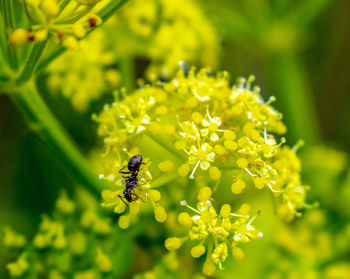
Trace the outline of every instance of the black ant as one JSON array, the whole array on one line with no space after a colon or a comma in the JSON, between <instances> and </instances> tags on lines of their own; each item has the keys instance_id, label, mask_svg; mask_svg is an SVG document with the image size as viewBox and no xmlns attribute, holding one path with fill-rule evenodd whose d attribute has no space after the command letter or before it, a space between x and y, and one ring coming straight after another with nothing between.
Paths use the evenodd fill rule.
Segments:
<instances>
[{"instance_id":1,"label":"black ant","mask_svg":"<svg viewBox=\"0 0 350 279\"><path fill-rule=\"evenodd\" d=\"M138 179L137 176L139 172L142 163L143 164L147 164L142 162L142 158L143 159L141 155L135 155L129 160L128 165L123 167L118 171L120 172L118 173L130 175L128 176L123 176L123 178L126 178L125 183L126 188L123 192L123 195L125 199L129 202L135 201L135 200L139 198L143 201L134 191L135 187L140 186L138 183ZM128 204L124 201L122 196L118 195L121 200L128 206ZM126 168L127 167L129 171L121 171ZM131 196L135 196L134 198Z\"/></svg>"}]
</instances>

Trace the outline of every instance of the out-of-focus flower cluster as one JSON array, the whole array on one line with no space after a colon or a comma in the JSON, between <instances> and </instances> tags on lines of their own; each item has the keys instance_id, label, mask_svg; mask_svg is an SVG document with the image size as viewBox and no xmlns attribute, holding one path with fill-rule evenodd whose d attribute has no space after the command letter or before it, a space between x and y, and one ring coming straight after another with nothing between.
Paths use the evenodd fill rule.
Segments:
<instances>
[{"instance_id":1,"label":"out-of-focus flower cluster","mask_svg":"<svg viewBox=\"0 0 350 279\"><path fill-rule=\"evenodd\" d=\"M57 279L66 278L72 278L76 279L85 278L105 278L105 276L116 276L120 271L113 261L118 260L123 256L123 243L121 245L119 233L115 228L113 229L109 218L102 215L97 202L86 194L82 195L83 199L79 202L75 202L69 199L65 193L62 193L56 202L55 210L51 216L43 215L38 231L31 242L27 242L23 236L16 233L9 228L5 229L4 240L4 245L7 249L20 254L19 258L6 266L12 278L53 278ZM124 238L124 243L130 243ZM112 248L117 245L118 249Z\"/></svg>"},{"instance_id":2,"label":"out-of-focus flower cluster","mask_svg":"<svg viewBox=\"0 0 350 279\"><path fill-rule=\"evenodd\" d=\"M197 65L206 66L216 69L218 61L219 44L217 35L205 16L198 3L194 1L184 0L152 0L148 1L138 0L132 0L118 14L114 19L109 22L107 27L114 35L115 49L117 54L121 58L125 56L148 58L150 62L146 75L150 79L154 79L160 76L166 77L170 77L174 74L178 67L179 61L183 61L191 65Z\"/></svg>"},{"instance_id":3,"label":"out-of-focus flower cluster","mask_svg":"<svg viewBox=\"0 0 350 279\"><path fill-rule=\"evenodd\" d=\"M308 278L345 279L349 278L350 270L350 264L346 256L350 251L350 223L344 224L339 228L331 224L327 219L330 220L328 216L329 212L320 210L312 210L305 215L304 220L300 220L292 226L285 226L276 232L276 237L271 249L268 253L266 266L269 266L270 273L268 279L293 278Z\"/></svg>"},{"instance_id":4,"label":"out-of-focus flower cluster","mask_svg":"<svg viewBox=\"0 0 350 279\"><path fill-rule=\"evenodd\" d=\"M217 68L219 48L219 44L217 36L198 5L193 1L183 0L179 1L159 0L146 1L132 0L124 7L107 23L92 34L87 39L80 41L80 49L73 52L65 53L49 67L49 88L56 93L60 87L63 96L70 99L74 107L80 111L86 110L90 102L97 99L104 93L109 93L123 82L126 74L134 76L134 64L140 59L148 60L146 74L148 78L153 80L158 76L169 77L178 69L179 63L187 63L193 65L202 65L209 66L213 69ZM125 63L132 63L126 71L132 71L123 74Z\"/></svg>"},{"instance_id":5,"label":"out-of-focus flower cluster","mask_svg":"<svg viewBox=\"0 0 350 279\"><path fill-rule=\"evenodd\" d=\"M81 42L80 49L74 52L68 52L57 59L49 66L48 71L49 75L48 80L49 87L53 93L62 93L62 95L70 100L72 104L77 110L82 111L86 110L89 106L90 102L100 98L103 93L117 88L120 82L120 73L114 69L115 59L114 54L108 50L107 42L105 38L105 33L99 29L94 32L86 39Z\"/></svg>"},{"instance_id":6,"label":"out-of-focus flower cluster","mask_svg":"<svg viewBox=\"0 0 350 279\"><path fill-rule=\"evenodd\" d=\"M13 46L17 47L29 41L34 42L39 42L48 39L54 43L61 45L69 49L77 49L79 46L79 39L83 38L92 28L94 28L102 22L101 18L96 13L94 6L102 0L24 0L25 9L29 19L29 29L18 29L13 32L10 37L10 41ZM104 3L109 1L103 1Z\"/></svg>"},{"instance_id":7,"label":"out-of-focus flower cluster","mask_svg":"<svg viewBox=\"0 0 350 279\"><path fill-rule=\"evenodd\" d=\"M201 245L201 252L209 251L209 259L220 267L227 254L227 244L224 240L228 237L232 247L239 242L239 234L246 241L257 238L259 231L252 227L248 216L235 216L236 220L231 220L231 208L228 204L224 206L223 213L217 214L213 206L215 198L210 196L217 191L232 192L232 196L244 192L247 186L258 190L267 189L277 198L278 204L276 211L280 217L290 220L299 215L305 204L306 187L300 183L300 162L295 153L298 146L291 148L284 146L285 138L281 139L279 144L273 133L282 134L287 130L281 120L282 116L270 104L274 98L266 102L261 98L259 87L251 88L252 76L247 80L241 78L238 84L230 87L228 73L222 72L214 76L209 75L206 68L197 72L193 69L187 73L181 69L170 82L159 82L152 86L147 85L127 95L123 92L116 93L116 101L110 105L106 105L100 115L95 117L99 124L98 134L103 137L109 163L112 157L115 163L107 167L102 177L108 177L118 185L117 191L109 190L103 193L104 205L116 204L119 212L120 198L123 184L117 170L125 164L131 156L124 150L138 150L131 153L145 155L152 160L151 171L153 178L150 184L152 188L167 185L172 188L182 185L177 194L165 198L168 204L177 204L181 200L193 200L201 187L206 190L205 198L198 196L198 209L194 209L197 215L193 217L187 216L193 222L195 229L200 229L198 222L202 222L202 239L209 235L207 246ZM228 233L225 237L216 235L211 231L215 226ZM223 241L208 249L208 245L219 238ZM129 204L131 212L134 201ZM146 192L142 198L150 195ZM190 228L189 233L191 239L192 232Z\"/></svg>"}]
</instances>

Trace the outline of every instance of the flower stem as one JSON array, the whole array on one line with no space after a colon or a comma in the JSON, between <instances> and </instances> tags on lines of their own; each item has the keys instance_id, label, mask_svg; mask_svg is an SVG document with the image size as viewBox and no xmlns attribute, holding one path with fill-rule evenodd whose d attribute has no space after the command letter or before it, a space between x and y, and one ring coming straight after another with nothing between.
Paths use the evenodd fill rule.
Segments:
<instances>
[{"instance_id":1,"label":"flower stem","mask_svg":"<svg viewBox=\"0 0 350 279\"><path fill-rule=\"evenodd\" d=\"M17 84L21 84L26 82L29 81L35 69L45 47L47 43L47 39L46 41L39 42L34 45L31 53L26 62L22 71L22 72L17 80Z\"/></svg>"},{"instance_id":2,"label":"flower stem","mask_svg":"<svg viewBox=\"0 0 350 279\"><path fill-rule=\"evenodd\" d=\"M320 135L318 123L312 95L308 86L303 69L294 53L284 53L282 54L277 54L274 58L274 64L275 74L277 77L278 86L283 94L280 96L285 113L284 115L292 136L292 140L296 142L298 139L302 139L309 144L315 143L320 140Z\"/></svg>"},{"instance_id":3,"label":"flower stem","mask_svg":"<svg viewBox=\"0 0 350 279\"><path fill-rule=\"evenodd\" d=\"M90 167L59 123L49 109L39 94L33 83L27 83L26 85L9 95L27 118L31 127L48 148L53 152L55 156L76 181L84 186L98 198L103 185L97 178L97 176Z\"/></svg>"},{"instance_id":4,"label":"flower stem","mask_svg":"<svg viewBox=\"0 0 350 279\"><path fill-rule=\"evenodd\" d=\"M17 70L19 65L18 64L18 59L17 54L15 50L10 44L8 38L10 33L16 28L15 21L13 5L13 1L11 0L0 0L1 4L1 10L3 15L4 25L5 30L7 34L7 38L6 43L7 47L8 57L10 67L14 70Z\"/></svg>"},{"instance_id":5,"label":"flower stem","mask_svg":"<svg viewBox=\"0 0 350 279\"><path fill-rule=\"evenodd\" d=\"M132 92L135 87L135 74L134 67L132 59L132 57L128 55L125 55L120 58L119 64L122 76L122 86L126 88L128 93Z\"/></svg>"}]
</instances>

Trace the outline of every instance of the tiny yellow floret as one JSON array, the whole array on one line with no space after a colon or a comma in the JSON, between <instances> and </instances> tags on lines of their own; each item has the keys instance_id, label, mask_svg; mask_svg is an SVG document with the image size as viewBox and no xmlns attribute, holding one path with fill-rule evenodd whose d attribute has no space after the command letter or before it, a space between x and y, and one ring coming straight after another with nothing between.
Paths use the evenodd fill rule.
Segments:
<instances>
[{"instance_id":1,"label":"tiny yellow floret","mask_svg":"<svg viewBox=\"0 0 350 279\"><path fill-rule=\"evenodd\" d=\"M98 249L97 252L96 262L98 270L103 273L107 273L111 271L112 269L112 264L110 260L107 255L103 253L101 249Z\"/></svg>"},{"instance_id":2,"label":"tiny yellow floret","mask_svg":"<svg viewBox=\"0 0 350 279\"><path fill-rule=\"evenodd\" d=\"M235 132L231 131L226 131L224 134L224 139L227 140L231 140L233 141L236 137L236 136Z\"/></svg>"},{"instance_id":3,"label":"tiny yellow floret","mask_svg":"<svg viewBox=\"0 0 350 279\"><path fill-rule=\"evenodd\" d=\"M259 189L265 188L264 187L266 183L266 181L264 177L258 177L254 179L254 183L256 188Z\"/></svg>"},{"instance_id":4,"label":"tiny yellow floret","mask_svg":"<svg viewBox=\"0 0 350 279\"><path fill-rule=\"evenodd\" d=\"M133 202L129 203L130 213L130 214L135 215L137 215L139 213L140 209L140 205L139 203L135 201L136 202Z\"/></svg>"},{"instance_id":5,"label":"tiny yellow floret","mask_svg":"<svg viewBox=\"0 0 350 279\"><path fill-rule=\"evenodd\" d=\"M210 167L209 170L209 175L212 180L219 180L221 176L221 172L218 168L214 166L215 167Z\"/></svg>"},{"instance_id":6,"label":"tiny yellow floret","mask_svg":"<svg viewBox=\"0 0 350 279\"><path fill-rule=\"evenodd\" d=\"M231 190L234 194L238 194L242 192L242 190L246 187L246 183L241 179L239 179L231 185Z\"/></svg>"},{"instance_id":7,"label":"tiny yellow floret","mask_svg":"<svg viewBox=\"0 0 350 279\"><path fill-rule=\"evenodd\" d=\"M178 172L179 176L182 176L183 177L188 175L190 168L188 164L184 164L178 168Z\"/></svg>"},{"instance_id":8,"label":"tiny yellow floret","mask_svg":"<svg viewBox=\"0 0 350 279\"><path fill-rule=\"evenodd\" d=\"M119 217L118 224L120 228L124 229L128 228L130 224L130 220L129 216L123 215Z\"/></svg>"},{"instance_id":9,"label":"tiny yellow floret","mask_svg":"<svg viewBox=\"0 0 350 279\"><path fill-rule=\"evenodd\" d=\"M155 201L155 202L160 200L161 196L160 192L156 190L151 189L148 193L148 195L150 199L150 200Z\"/></svg>"},{"instance_id":10,"label":"tiny yellow floret","mask_svg":"<svg viewBox=\"0 0 350 279\"><path fill-rule=\"evenodd\" d=\"M244 215L249 215L251 211L251 206L249 204L245 203L243 204L242 204L239 210L239 214Z\"/></svg>"},{"instance_id":11,"label":"tiny yellow floret","mask_svg":"<svg viewBox=\"0 0 350 279\"><path fill-rule=\"evenodd\" d=\"M161 171L165 172L169 172L173 170L174 168L174 164L173 162L169 160L164 160L166 161L161 162L158 166Z\"/></svg>"},{"instance_id":12,"label":"tiny yellow floret","mask_svg":"<svg viewBox=\"0 0 350 279\"><path fill-rule=\"evenodd\" d=\"M198 258L204 254L206 250L205 246L201 245L198 245L194 247L191 250L191 256L194 258Z\"/></svg>"},{"instance_id":13,"label":"tiny yellow floret","mask_svg":"<svg viewBox=\"0 0 350 279\"><path fill-rule=\"evenodd\" d=\"M171 238L166 239L165 243L165 247L170 251L176 250L181 247L181 246L183 242L184 241L180 238L175 237L171 237Z\"/></svg>"},{"instance_id":14,"label":"tiny yellow floret","mask_svg":"<svg viewBox=\"0 0 350 279\"><path fill-rule=\"evenodd\" d=\"M244 256L244 253L242 249L237 247L233 247L232 252L235 260L239 261L243 260Z\"/></svg>"},{"instance_id":15,"label":"tiny yellow floret","mask_svg":"<svg viewBox=\"0 0 350 279\"><path fill-rule=\"evenodd\" d=\"M198 195L197 198L198 201L205 201L209 200L212 194L212 189L210 187L206 186L205 187L201 187Z\"/></svg>"},{"instance_id":16,"label":"tiny yellow floret","mask_svg":"<svg viewBox=\"0 0 350 279\"><path fill-rule=\"evenodd\" d=\"M10 44L15 48L20 46L24 44L24 43L28 41L28 31L26 30L20 29L16 29L16 30L12 32L9 38Z\"/></svg>"},{"instance_id":17,"label":"tiny yellow floret","mask_svg":"<svg viewBox=\"0 0 350 279\"><path fill-rule=\"evenodd\" d=\"M248 164L248 161L247 160L243 158L239 158L236 163L237 163L238 167L241 168L247 168Z\"/></svg>"},{"instance_id":18,"label":"tiny yellow floret","mask_svg":"<svg viewBox=\"0 0 350 279\"><path fill-rule=\"evenodd\" d=\"M166 221L167 217L167 214L165 210L162 206L157 206L154 208L154 212L156 220L161 223Z\"/></svg>"},{"instance_id":19,"label":"tiny yellow floret","mask_svg":"<svg viewBox=\"0 0 350 279\"><path fill-rule=\"evenodd\" d=\"M229 204L225 204L221 207L220 214L223 217L229 217L231 212L231 206Z\"/></svg>"},{"instance_id":20,"label":"tiny yellow floret","mask_svg":"<svg viewBox=\"0 0 350 279\"><path fill-rule=\"evenodd\" d=\"M186 212L181 212L178 216L178 222L182 225L188 228L192 226L193 222L193 220L190 215Z\"/></svg>"},{"instance_id":21,"label":"tiny yellow floret","mask_svg":"<svg viewBox=\"0 0 350 279\"><path fill-rule=\"evenodd\" d=\"M203 119L202 115L198 112L193 112L192 115L192 120L197 124L199 124Z\"/></svg>"}]
</instances>

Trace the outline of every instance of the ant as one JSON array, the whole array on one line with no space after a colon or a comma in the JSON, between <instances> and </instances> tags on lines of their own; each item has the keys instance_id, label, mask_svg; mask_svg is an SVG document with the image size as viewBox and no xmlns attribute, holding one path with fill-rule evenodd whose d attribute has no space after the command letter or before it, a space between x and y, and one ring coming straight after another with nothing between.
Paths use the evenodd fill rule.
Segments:
<instances>
[{"instance_id":1,"label":"ant","mask_svg":"<svg viewBox=\"0 0 350 279\"><path fill-rule=\"evenodd\" d=\"M135 201L135 200L139 198L143 201L134 191L135 187L140 186L138 183L138 179L137 176L140 170L140 168L142 164L147 164L142 162L143 159L141 155L135 155L129 160L128 164L119 170L119 173L128 175L130 176L124 176L122 177L127 179L125 180L126 188L123 192L123 195L124 196L118 195L121 200L128 206L128 205L123 199L123 197L129 202ZM128 171L121 171L126 168L127 166ZM135 196L134 198L131 196Z\"/></svg>"}]
</instances>

